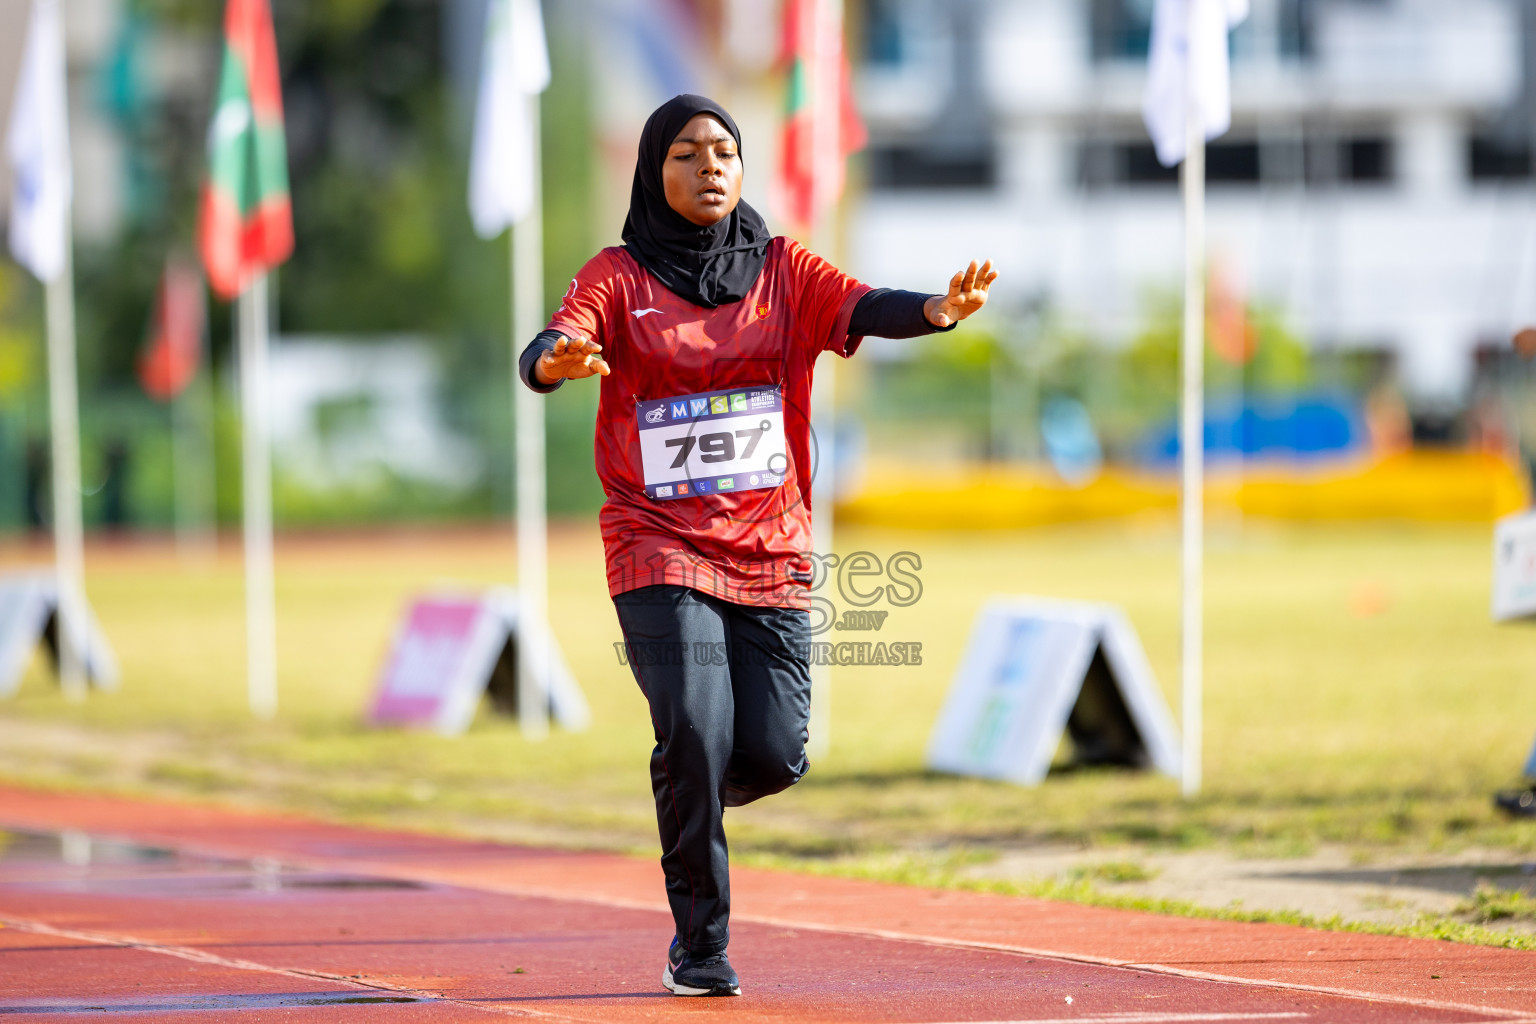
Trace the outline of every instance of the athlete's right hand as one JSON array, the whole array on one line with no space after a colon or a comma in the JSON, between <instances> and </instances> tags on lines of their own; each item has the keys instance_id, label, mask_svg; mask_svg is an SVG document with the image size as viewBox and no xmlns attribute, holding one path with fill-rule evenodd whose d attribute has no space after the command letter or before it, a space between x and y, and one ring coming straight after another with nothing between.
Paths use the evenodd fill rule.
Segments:
<instances>
[{"instance_id":1,"label":"athlete's right hand","mask_svg":"<svg viewBox=\"0 0 1536 1024\"><path fill-rule=\"evenodd\" d=\"M601 347L584 335L574 339L561 338L557 340L553 349L542 354L534 366L534 373L542 385L550 385L561 379L577 379L597 375L609 375L611 371L608 365L599 355Z\"/></svg>"}]
</instances>

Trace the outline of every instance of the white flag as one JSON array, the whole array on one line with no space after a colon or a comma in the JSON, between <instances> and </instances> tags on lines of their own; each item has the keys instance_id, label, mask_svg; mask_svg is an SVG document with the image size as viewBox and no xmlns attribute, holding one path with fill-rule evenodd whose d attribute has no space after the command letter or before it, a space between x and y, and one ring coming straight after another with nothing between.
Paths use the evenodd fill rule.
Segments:
<instances>
[{"instance_id":1,"label":"white flag","mask_svg":"<svg viewBox=\"0 0 1536 1024\"><path fill-rule=\"evenodd\" d=\"M1230 101L1228 32L1248 16L1249 0L1156 0L1153 16L1147 86L1143 103L1143 117L1160 162L1166 167L1180 163L1186 154L1186 114L1190 100L1186 90L1186 75L1193 75L1193 86L1203 121L1206 140L1222 136L1230 126ZM1193 26L1189 5L1195 5Z\"/></svg>"},{"instance_id":2,"label":"white flag","mask_svg":"<svg viewBox=\"0 0 1536 1024\"><path fill-rule=\"evenodd\" d=\"M13 174L9 240L13 257L42 281L53 281L63 270L66 256L72 188L67 116L65 54L59 0L34 0L12 112L7 151Z\"/></svg>"},{"instance_id":3,"label":"white flag","mask_svg":"<svg viewBox=\"0 0 1536 1024\"><path fill-rule=\"evenodd\" d=\"M535 192L534 141L530 106L550 83L550 70L539 0L490 0L474 129L469 188L469 207L476 232L485 239L496 235L531 212Z\"/></svg>"}]
</instances>

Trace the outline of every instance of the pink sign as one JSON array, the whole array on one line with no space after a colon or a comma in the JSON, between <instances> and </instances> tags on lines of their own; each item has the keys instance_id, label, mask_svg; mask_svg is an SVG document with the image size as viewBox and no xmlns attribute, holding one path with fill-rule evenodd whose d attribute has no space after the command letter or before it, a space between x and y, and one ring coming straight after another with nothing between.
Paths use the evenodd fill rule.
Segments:
<instances>
[{"instance_id":1,"label":"pink sign","mask_svg":"<svg viewBox=\"0 0 1536 1024\"><path fill-rule=\"evenodd\" d=\"M426 727L452 733L468 727L490 671L507 637L506 625L486 601L474 599L436 598L416 601L395 638L369 717L374 724Z\"/></svg>"}]
</instances>

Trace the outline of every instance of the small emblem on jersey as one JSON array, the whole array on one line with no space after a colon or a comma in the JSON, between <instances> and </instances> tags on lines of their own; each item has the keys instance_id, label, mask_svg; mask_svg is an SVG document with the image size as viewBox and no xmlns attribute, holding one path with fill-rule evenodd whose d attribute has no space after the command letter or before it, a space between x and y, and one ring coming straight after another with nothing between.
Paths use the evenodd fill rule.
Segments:
<instances>
[{"instance_id":1,"label":"small emblem on jersey","mask_svg":"<svg viewBox=\"0 0 1536 1024\"><path fill-rule=\"evenodd\" d=\"M680 483L676 485L676 493L680 496L689 494L689 484L685 483Z\"/></svg>"},{"instance_id":2,"label":"small emblem on jersey","mask_svg":"<svg viewBox=\"0 0 1536 1024\"><path fill-rule=\"evenodd\" d=\"M654 313L658 314L662 312L659 309L651 308L632 310L632 315L638 319L642 319L645 315Z\"/></svg>"},{"instance_id":3,"label":"small emblem on jersey","mask_svg":"<svg viewBox=\"0 0 1536 1024\"><path fill-rule=\"evenodd\" d=\"M684 402L675 402L671 404L671 416L674 420L677 419L687 418L689 414L688 403Z\"/></svg>"},{"instance_id":4,"label":"small emblem on jersey","mask_svg":"<svg viewBox=\"0 0 1536 1024\"><path fill-rule=\"evenodd\" d=\"M692 416L700 416L707 413L709 405L708 399L698 398L690 399L690 409Z\"/></svg>"},{"instance_id":5,"label":"small emblem on jersey","mask_svg":"<svg viewBox=\"0 0 1536 1024\"><path fill-rule=\"evenodd\" d=\"M719 490L735 489L735 480L732 476L718 479L717 484Z\"/></svg>"},{"instance_id":6,"label":"small emblem on jersey","mask_svg":"<svg viewBox=\"0 0 1536 1024\"><path fill-rule=\"evenodd\" d=\"M757 304L755 311L758 320L765 320L769 315L770 311L770 307L768 303Z\"/></svg>"},{"instance_id":7,"label":"small emblem on jersey","mask_svg":"<svg viewBox=\"0 0 1536 1024\"><path fill-rule=\"evenodd\" d=\"M729 412L729 407L727 399L724 395L712 396L709 400L711 413L720 414Z\"/></svg>"},{"instance_id":8,"label":"small emblem on jersey","mask_svg":"<svg viewBox=\"0 0 1536 1024\"><path fill-rule=\"evenodd\" d=\"M658 497L671 497L673 493L673 487L670 485L662 485L655 488L657 498Z\"/></svg>"},{"instance_id":9,"label":"small emblem on jersey","mask_svg":"<svg viewBox=\"0 0 1536 1024\"><path fill-rule=\"evenodd\" d=\"M731 411L747 411L747 397L745 393L734 393L729 396Z\"/></svg>"},{"instance_id":10,"label":"small emblem on jersey","mask_svg":"<svg viewBox=\"0 0 1536 1024\"><path fill-rule=\"evenodd\" d=\"M754 488L759 484L760 478L758 474L752 474L749 478L749 482Z\"/></svg>"},{"instance_id":11,"label":"small emblem on jersey","mask_svg":"<svg viewBox=\"0 0 1536 1024\"><path fill-rule=\"evenodd\" d=\"M646 421L653 424L660 423L665 419L666 414L666 410L664 406L658 406L645 414Z\"/></svg>"}]
</instances>

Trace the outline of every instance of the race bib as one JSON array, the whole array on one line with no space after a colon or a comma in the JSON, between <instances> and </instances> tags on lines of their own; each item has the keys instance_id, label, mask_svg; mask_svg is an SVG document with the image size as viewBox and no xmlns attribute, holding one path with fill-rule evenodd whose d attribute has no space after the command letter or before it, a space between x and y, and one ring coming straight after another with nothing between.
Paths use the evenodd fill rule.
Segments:
<instances>
[{"instance_id":1,"label":"race bib","mask_svg":"<svg viewBox=\"0 0 1536 1024\"><path fill-rule=\"evenodd\" d=\"M788 467L782 396L777 387L757 386L639 402L636 408L645 492L651 499L664 500L778 487L784 482Z\"/></svg>"}]
</instances>

